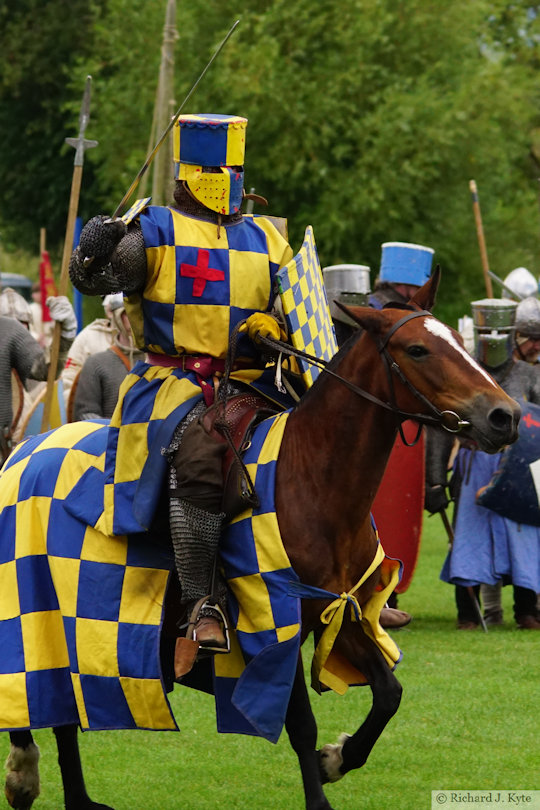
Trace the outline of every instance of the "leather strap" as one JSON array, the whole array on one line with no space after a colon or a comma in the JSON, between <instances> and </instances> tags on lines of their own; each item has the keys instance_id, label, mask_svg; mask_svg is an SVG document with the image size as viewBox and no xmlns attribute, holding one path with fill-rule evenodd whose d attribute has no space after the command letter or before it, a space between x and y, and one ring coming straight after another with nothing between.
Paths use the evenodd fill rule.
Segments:
<instances>
[{"instance_id":1,"label":"leather strap","mask_svg":"<svg viewBox=\"0 0 540 810\"><path fill-rule=\"evenodd\" d=\"M124 352L118 347L116 345L112 345L108 348L113 352L121 359L129 373L130 369L131 371L131 367L128 359Z\"/></svg>"}]
</instances>

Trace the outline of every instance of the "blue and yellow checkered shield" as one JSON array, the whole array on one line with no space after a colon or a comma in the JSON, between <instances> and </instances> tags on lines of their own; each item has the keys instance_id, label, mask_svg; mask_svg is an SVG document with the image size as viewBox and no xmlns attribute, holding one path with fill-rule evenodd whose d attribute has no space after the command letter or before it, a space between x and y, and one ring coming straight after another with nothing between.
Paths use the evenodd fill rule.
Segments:
<instances>
[{"instance_id":1,"label":"blue and yellow checkered shield","mask_svg":"<svg viewBox=\"0 0 540 810\"><path fill-rule=\"evenodd\" d=\"M314 355L319 359L330 360L336 352L338 348L333 324L330 313L312 227L308 226L306 230L303 244L301 250L286 266L280 269L277 275L279 292L291 342L295 349ZM306 388L311 386L321 371L318 367L299 357L298 362Z\"/></svg>"}]
</instances>

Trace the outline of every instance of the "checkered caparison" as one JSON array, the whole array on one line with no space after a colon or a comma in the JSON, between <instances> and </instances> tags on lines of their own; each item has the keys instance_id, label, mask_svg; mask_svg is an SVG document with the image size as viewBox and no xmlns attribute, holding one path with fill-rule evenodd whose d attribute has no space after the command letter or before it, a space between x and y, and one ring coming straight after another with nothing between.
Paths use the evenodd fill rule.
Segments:
<instances>
[{"instance_id":1,"label":"checkered caparison","mask_svg":"<svg viewBox=\"0 0 540 810\"><path fill-rule=\"evenodd\" d=\"M3 650L0 663L0 729L51 727L69 723L80 724L83 729L127 728L176 729L163 686L159 658L159 640L170 561L157 548L135 536L108 537L74 518L66 508L73 485L89 468L103 468L107 426L89 421L69 424L49 433L38 435L21 444L11 456L0 474L0 639Z\"/></svg>"}]
</instances>

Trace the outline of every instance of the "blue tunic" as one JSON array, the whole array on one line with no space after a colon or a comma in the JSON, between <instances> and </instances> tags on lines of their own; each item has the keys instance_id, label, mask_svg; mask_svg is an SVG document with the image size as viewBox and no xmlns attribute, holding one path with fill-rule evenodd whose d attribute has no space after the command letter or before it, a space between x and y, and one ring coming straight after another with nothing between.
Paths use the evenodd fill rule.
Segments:
<instances>
[{"instance_id":1,"label":"blue tunic","mask_svg":"<svg viewBox=\"0 0 540 810\"><path fill-rule=\"evenodd\" d=\"M501 516L491 510L476 504L476 493L481 487L486 486L498 468L501 454L490 455L479 451L475 452L461 448L456 459L455 466L461 473L463 478L458 507L454 541L443 566L440 577L444 581L456 585L469 586L483 583L495 584L504 579L518 586L540 592L540 528L517 523Z\"/></svg>"}]
</instances>

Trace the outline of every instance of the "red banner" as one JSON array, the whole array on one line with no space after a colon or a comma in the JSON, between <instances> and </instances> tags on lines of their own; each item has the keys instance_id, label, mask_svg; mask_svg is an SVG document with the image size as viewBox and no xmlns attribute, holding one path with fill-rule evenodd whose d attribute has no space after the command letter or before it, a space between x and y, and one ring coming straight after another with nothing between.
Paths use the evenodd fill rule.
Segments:
<instances>
[{"instance_id":1,"label":"red banner","mask_svg":"<svg viewBox=\"0 0 540 810\"><path fill-rule=\"evenodd\" d=\"M52 267L49 255L47 251L42 251L42 259L39 266L41 294L41 302L43 318L43 322L49 322L52 320L48 309L46 305L46 301L49 296L54 296L58 295Z\"/></svg>"}]
</instances>

